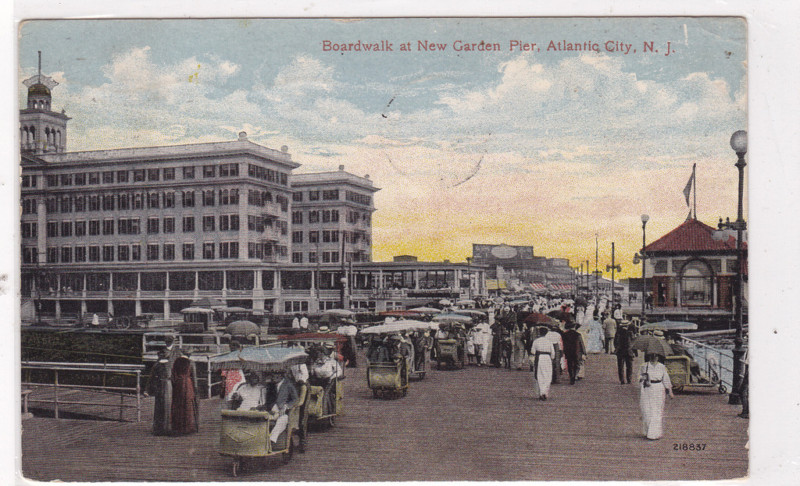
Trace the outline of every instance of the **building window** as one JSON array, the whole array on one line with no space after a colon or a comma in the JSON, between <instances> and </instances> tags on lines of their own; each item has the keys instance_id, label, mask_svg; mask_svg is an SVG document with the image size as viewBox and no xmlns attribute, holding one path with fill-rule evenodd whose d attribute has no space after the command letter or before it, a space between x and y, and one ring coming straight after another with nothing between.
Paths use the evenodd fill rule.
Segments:
<instances>
[{"instance_id":1,"label":"building window","mask_svg":"<svg viewBox=\"0 0 800 486\"><path fill-rule=\"evenodd\" d=\"M220 164L220 177L235 177L239 175L239 165L236 163L232 163L228 164Z\"/></svg>"},{"instance_id":2,"label":"building window","mask_svg":"<svg viewBox=\"0 0 800 486\"><path fill-rule=\"evenodd\" d=\"M239 231L239 215L221 215L219 227L220 231Z\"/></svg>"},{"instance_id":3,"label":"building window","mask_svg":"<svg viewBox=\"0 0 800 486\"><path fill-rule=\"evenodd\" d=\"M195 232L194 218L193 216L184 216L183 219L183 232Z\"/></svg>"},{"instance_id":4,"label":"building window","mask_svg":"<svg viewBox=\"0 0 800 486\"><path fill-rule=\"evenodd\" d=\"M339 240L339 231L337 230L326 230L324 231L323 232L323 243L337 243Z\"/></svg>"},{"instance_id":5,"label":"building window","mask_svg":"<svg viewBox=\"0 0 800 486\"><path fill-rule=\"evenodd\" d=\"M103 221L103 235L113 235L114 233L114 220L112 219L106 219L104 220Z\"/></svg>"},{"instance_id":6,"label":"building window","mask_svg":"<svg viewBox=\"0 0 800 486\"><path fill-rule=\"evenodd\" d=\"M50 187L57 187L58 185L58 176L56 175L48 175L46 176L47 186Z\"/></svg>"},{"instance_id":7,"label":"building window","mask_svg":"<svg viewBox=\"0 0 800 486\"><path fill-rule=\"evenodd\" d=\"M165 217L163 221L163 232L166 233L174 233L175 231L175 219L172 217Z\"/></svg>"},{"instance_id":8,"label":"building window","mask_svg":"<svg viewBox=\"0 0 800 486\"><path fill-rule=\"evenodd\" d=\"M303 253L301 252L293 252L292 255L292 263L303 263Z\"/></svg>"},{"instance_id":9,"label":"building window","mask_svg":"<svg viewBox=\"0 0 800 486\"><path fill-rule=\"evenodd\" d=\"M301 211L293 211L292 214L292 223L295 224L303 224L303 212Z\"/></svg>"},{"instance_id":10,"label":"building window","mask_svg":"<svg viewBox=\"0 0 800 486\"><path fill-rule=\"evenodd\" d=\"M301 231L293 231L292 234L292 243L303 243L303 232Z\"/></svg>"},{"instance_id":11,"label":"building window","mask_svg":"<svg viewBox=\"0 0 800 486\"><path fill-rule=\"evenodd\" d=\"M315 210L311 210L313 211L309 211L309 215L308 222L311 223L319 223L320 220L319 215L319 211Z\"/></svg>"},{"instance_id":12,"label":"building window","mask_svg":"<svg viewBox=\"0 0 800 486\"><path fill-rule=\"evenodd\" d=\"M22 204L22 214L37 214L37 201L34 199L23 199Z\"/></svg>"},{"instance_id":13,"label":"building window","mask_svg":"<svg viewBox=\"0 0 800 486\"><path fill-rule=\"evenodd\" d=\"M238 259L239 255L238 248L238 242L221 242L219 245L219 255L220 259L225 259L229 258L234 259Z\"/></svg>"},{"instance_id":14,"label":"building window","mask_svg":"<svg viewBox=\"0 0 800 486\"><path fill-rule=\"evenodd\" d=\"M208 216L203 216L202 223L204 232L210 232L215 231L215 220L214 216L210 215L206 215Z\"/></svg>"},{"instance_id":15,"label":"building window","mask_svg":"<svg viewBox=\"0 0 800 486\"><path fill-rule=\"evenodd\" d=\"M117 171L117 182L120 183L125 183L129 182L129 172L126 170L121 170Z\"/></svg>"},{"instance_id":16,"label":"building window","mask_svg":"<svg viewBox=\"0 0 800 486\"><path fill-rule=\"evenodd\" d=\"M308 262L311 263L317 263L317 253L315 252L309 252L308 255Z\"/></svg>"},{"instance_id":17,"label":"building window","mask_svg":"<svg viewBox=\"0 0 800 486\"><path fill-rule=\"evenodd\" d=\"M215 247L213 242L207 242L203 243L203 259L209 260L213 260L215 257Z\"/></svg>"},{"instance_id":18,"label":"building window","mask_svg":"<svg viewBox=\"0 0 800 486\"><path fill-rule=\"evenodd\" d=\"M103 248L103 261L106 262L110 262L114 261L114 246L112 245L104 245Z\"/></svg>"},{"instance_id":19,"label":"building window","mask_svg":"<svg viewBox=\"0 0 800 486\"><path fill-rule=\"evenodd\" d=\"M175 260L175 245L171 243L166 243L164 244L163 253L163 259L166 261L171 261Z\"/></svg>"},{"instance_id":20,"label":"building window","mask_svg":"<svg viewBox=\"0 0 800 486\"><path fill-rule=\"evenodd\" d=\"M318 201L319 199L320 192L317 190L313 191L309 191L309 201Z\"/></svg>"},{"instance_id":21,"label":"building window","mask_svg":"<svg viewBox=\"0 0 800 486\"><path fill-rule=\"evenodd\" d=\"M118 245L117 250L117 257L118 261L130 261L130 246L122 244L124 245ZM116 278L115 281L116 284Z\"/></svg>"},{"instance_id":22,"label":"building window","mask_svg":"<svg viewBox=\"0 0 800 486\"><path fill-rule=\"evenodd\" d=\"M159 218L155 217L150 217L152 218L148 218L147 225L147 233L150 234L158 234L159 232Z\"/></svg>"},{"instance_id":23,"label":"building window","mask_svg":"<svg viewBox=\"0 0 800 486\"><path fill-rule=\"evenodd\" d=\"M92 262L96 262L100 261L100 246L96 246L92 245L94 246L89 246L89 261Z\"/></svg>"},{"instance_id":24,"label":"building window","mask_svg":"<svg viewBox=\"0 0 800 486\"><path fill-rule=\"evenodd\" d=\"M154 261L159 259L159 245L157 244L148 244L146 248L147 248L147 260L150 261Z\"/></svg>"},{"instance_id":25,"label":"building window","mask_svg":"<svg viewBox=\"0 0 800 486\"><path fill-rule=\"evenodd\" d=\"M100 234L100 221L98 220L90 220L89 223L89 235L92 236L96 236Z\"/></svg>"},{"instance_id":26,"label":"building window","mask_svg":"<svg viewBox=\"0 0 800 486\"><path fill-rule=\"evenodd\" d=\"M63 186L71 186L72 184L72 174L61 174L60 179L60 184Z\"/></svg>"},{"instance_id":27,"label":"building window","mask_svg":"<svg viewBox=\"0 0 800 486\"><path fill-rule=\"evenodd\" d=\"M70 263L72 260L72 248L70 247L62 247L61 250L61 262L64 263Z\"/></svg>"},{"instance_id":28,"label":"building window","mask_svg":"<svg viewBox=\"0 0 800 486\"><path fill-rule=\"evenodd\" d=\"M212 178L216 176L216 166L212 165L204 165L203 168L203 177L206 178Z\"/></svg>"},{"instance_id":29,"label":"building window","mask_svg":"<svg viewBox=\"0 0 800 486\"><path fill-rule=\"evenodd\" d=\"M163 194L163 206L165 209L168 208L174 208L175 206L175 193L173 192L167 192Z\"/></svg>"},{"instance_id":30,"label":"building window","mask_svg":"<svg viewBox=\"0 0 800 486\"><path fill-rule=\"evenodd\" d=\"M54 247L48 247L47 249L47 253L46 260L47 258L47 263L58 263L58 248Z\"/></svg>"},{"instance_id":31,"label":"building window","mask_svg":"<svg viewBox=\"0 0 800 486\"><path fill-rule=\"evenodd\" d=\"M163 171L163 180L167 181L168 180L174 180L175 178L175 168L164 168Z\"/></svg>"},{"instance_id":32,"label":"building window","mask_svg":"<svg viewBox=\"0 0 800 486\"><path fill-rule=\"evenodd\" d=\"M86 185L86 174L84 173L76 173L74 176L74 184L77 186L81 186ZM23 187L27 187L25 184L25 177L28 177L24 175L23 180Z\"/></svg>"},{"instance_id":33,"label":"building window","mask_svg":"<svg viewBox=\"0 0 800 486\"><path fill-rule=\"evenodd\" d=\"M213 190L206 190L208 191L203 191L202 196L203 194L203 206L214 206L215 204L215 191Z\"/></svg>"},{"instance_id":34,"label":"building window","mask_svg":"<svg viewBox=\"0 0 800 486\"><path fill-rule=\"evenodd\" d=\"M151 169L147 169L147 177L148 181L159 181L160 177L160 170L157 168L153 168Z\"/></svg>"},{"instance_id":35,"label":"building window","mask_svg":"<svg viewBox=\"0 0 800 486\"><path fill-rule=\"evenodd\" d=\"M33 222L23 222L21 225L21 234L22 238L36 238L38 235L37 227L37 223ZM77 226L76 231L77 233Z\"/></svg>"},{"instance_id":36,"label":"building window","mask_svg":"<svg viewBox=\"0 0 800 486\"><path fill-rule=\"evenodd\" d=\"M86 234L86 221L76 221L75 224L75 236L85 236Z\"/></svg>"},{"instance_id":37,"label":"building window","mask_svg":"<svg viewBox=\"0 0 800 486\"><path fill-rule=\"evenodd\" d=\"M322 192L322 196L323 200L338 200L339 198L339 192L338 188L333 190L323 190Z\"/></svg>"},{"instance_id":38,"label":"building window","mask_svg":"<svg viewBox=\"0 0 800 486\"><path fill-rule=\"evenodd\" d=\"M134 261L140 261L141 259L141 246L138 244L135 244L131 245L131 260Z\"/></svg>"},{"instance_id":39,"label":"building window","mask_svg":"<svg viewBox=\"0 0 800 486\"><path fill-rule=\"evenodd\" d=\"M182 259L185 260L194 260L194 244L192 243L184 243L182 246Z\"/></svg>"},{"instance_id":40,"label":"building window","mask_svg":"<svg viewBox=\"0 0 800 486\"><path fill-rule=\"evenodd\" d=\"M51 237L58 237L58 233L59 227L58 222L54 221L48 221L46 227L46 235L48 238Z\"/></svg>"},{"instance_id":41,"label":"building window","mask_svg":"<svg viewBox=\"0 0 800 486\"><path fill-rule=\"evenodd\" d=\"M114 180L114 172L112 171L106 171L102 172L102 182L105 184L113 184Z\"/></svg>"},{"instance_id":42,"label":"building window","mask_svg":"<svg viewBox=\"0 0 800 486\"><path fill-rule=\"evenodd\" d=\"M70 221L62 221L61 224L61 236L64 237L72 236L72 222Z\"/></svg>"},{"instance_id":43,"label":"building window","mask_svg":"<svg viewBox=\"0 0 800 486\"><path fill-rule=\"evenodd\" d=\"M130 209L130 194L125 193L117 195L117 205L119 210L126 210Z\"/></svg>"},{"instance_id":44,"label":"building window","mask_svg":"<svg viewBox=\"0 0 800 486\"><path fill-rule=\"evenodd\" d=\"M147 196L147 207L150 209L155 209L159 208L160 198L160 194L156 192L152 192L154 193L148 193Z\"/></svg>"},{"instance_id":45,"label":"building window","mask_svg":"<svg viewBox=\"0 0 800 486\"><path fill-rule=\"evenodd\" d=\"M86 260L86 247L75 247L74 256L75 262L85 262Z\"/></svg>"},{"instance_id":46,"label":"building window","mask_svg":"<svg viewBox=\"0 0 800 486\"><path fill-rule=\"evenodd\" d=\"M137 170L133 170L133 178L134 182L144 182L145 180L145 170L143 169L135 169Z\"/></svg>"},{"instance_id":47,"label":"building window","mask_svg":"<svg viewBox=\"0 0 800 486\"><path fill-rule=\"evenodd\" d=\"M115 198L114 195L103 195L102 198L102 207L104 211L113 211L115 206L114 202Z\"/></svg>"},{"instance_id":48,"label":"building window","mask_svg":"<svg viewBox=\"0 0 800 486\"><path fill-rule=\"evenodd\" d=\"M184 179L194 179L195 177L195 168L192 166L185 166L182 168L183 178Z\"/></svg>"},{"instance_id":49,"label":"building window","mask_svg":"<svg viewBox=\"0 0 800 486\"><path fill-rule=\"evenodd\" d=\"M133 209L135 210L139 210L143 209L143 196L141 193L137 193L133 195Z\"/></svg>"},{"instance_id":50,"label":"building window","mask_svg":"<svg viewBox=\"0 0 800 486\"><path fill-rule=\"evenodd\" d=\"M318 243L319 241L319 231L309 231L309 243Z\"/></svg>"},{"instance_id":51,"label":"building window","mask_svg":"<svg viewBox=\"0 0 800 486\"><path fill-rule=\"evenodd\" d=\"M182 206L185 207L194 207L195 203L195 196L194 191L184 191L182 194Z\"/></svg>"}]
</instances>

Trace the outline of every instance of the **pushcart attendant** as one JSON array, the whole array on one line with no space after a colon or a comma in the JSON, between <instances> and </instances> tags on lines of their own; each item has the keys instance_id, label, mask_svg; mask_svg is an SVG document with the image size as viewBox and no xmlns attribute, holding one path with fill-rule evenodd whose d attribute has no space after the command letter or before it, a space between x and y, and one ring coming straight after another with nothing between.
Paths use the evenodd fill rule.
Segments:
<instances>
[{"instance_id":1,"label":"pushcart attendant","mask_svg":"<svg viewBox=\"0 0 800 486\"><path fill-rule=\"evenodd\" d=\"M669 394L670 398L674 398L670 379L666 367L658 361L658 355L651 354L647 356L648 361L642 365L640 373L640 404L643 426L643 433L648 439L655 440L660 438L663 434L663 414L665 398L665 394Z\"/></svg>"}]
</instances>

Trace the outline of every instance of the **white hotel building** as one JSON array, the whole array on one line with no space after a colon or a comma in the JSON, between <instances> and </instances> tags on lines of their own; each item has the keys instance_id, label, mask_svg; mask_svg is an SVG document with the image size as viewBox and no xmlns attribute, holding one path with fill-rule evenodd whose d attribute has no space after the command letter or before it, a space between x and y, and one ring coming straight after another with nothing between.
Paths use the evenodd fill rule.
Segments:
<instances>
[{"instance_id":1,"label":"white hotel building","mask_svg":"<svg viewBox=\"0 0 800 486\"><path fill-rule=\"evenodd\" d=\"M361 177L345 172L342 165L338 171L306 174L292 173L301 165L293 160L286 146L277 151L251 142L243 131L236 141L79 152L66 152L67 115L51 111L51 90L57 83L40 74L25 81L28 91L28 107L20 111L21 167L21 291L24 320L39 314L56 318L108 311L118 317L148 314L167 317L203 298L270 313L313 312L341 306L343 274L348 276L346 305L382 310L416 302L430 295L464 296L485 294L484 266L442 263L405 264L406 279L396 283L396 264L371 263L373 196L378 189L367 176ZM429 272L442 277L430 284Z\"/></svg>"}]
</instances>

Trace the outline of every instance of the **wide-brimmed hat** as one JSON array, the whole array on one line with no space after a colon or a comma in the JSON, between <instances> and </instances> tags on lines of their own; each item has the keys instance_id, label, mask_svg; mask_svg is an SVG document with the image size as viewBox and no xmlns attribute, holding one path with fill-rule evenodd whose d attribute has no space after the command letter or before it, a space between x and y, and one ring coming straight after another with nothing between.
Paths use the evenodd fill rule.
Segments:
<instances>
[{"instance_id":1,"label":"wide-brimmed hat","mask_svg":"<svg viewBox=\"0 0 800 486\"><path fill-rule=\"evenodd\" d=\"M329 330L330 330L328 326L320 326L318 330L318 331L322 333L329 332Z\"/></svg>"}]
</instances>

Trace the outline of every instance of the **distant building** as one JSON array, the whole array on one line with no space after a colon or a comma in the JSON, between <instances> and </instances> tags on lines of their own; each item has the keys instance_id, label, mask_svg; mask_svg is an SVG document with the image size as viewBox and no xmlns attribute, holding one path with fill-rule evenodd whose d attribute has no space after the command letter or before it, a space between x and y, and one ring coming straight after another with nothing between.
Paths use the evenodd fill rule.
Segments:
<instances>
[{"instance_id":1,"label":"distant building","mask_svg":"<svg viewBox=\"0 0 800 486\"><path fill-rule=\"evenodd\" d=\"M541 292L570 292L575 290L575 272L569 265L569 260L561 258L549 258L534 255L533 246L521 246L481 244L473 244L473 250L472 263L488 266L487 276L490 280L490 290L503 290L514 286L516 290L523 290ZM511 281L519 283L511 286Z\"/></svg>"}]
</instances>

